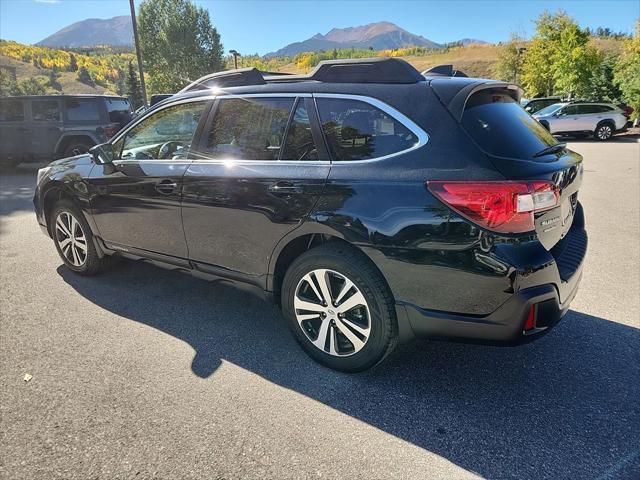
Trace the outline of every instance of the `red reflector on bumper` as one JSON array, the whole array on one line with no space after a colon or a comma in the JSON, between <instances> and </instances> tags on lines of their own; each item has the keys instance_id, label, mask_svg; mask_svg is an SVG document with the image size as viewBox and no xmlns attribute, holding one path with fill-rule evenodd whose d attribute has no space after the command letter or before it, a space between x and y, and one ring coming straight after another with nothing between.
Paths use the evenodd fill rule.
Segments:
<instances>
[{"instance_id":1,"label":"red reflector on bumper","mask_svg":"<svg viewBox=\"0 0 640 480\"><path fill-rule=\"evenodd\" d=\"M528 313L527 318L525 322L523 330L526 332L526 331L531 330L535 328L535 305L532 305Z\"/></svg>"}]
</instances>

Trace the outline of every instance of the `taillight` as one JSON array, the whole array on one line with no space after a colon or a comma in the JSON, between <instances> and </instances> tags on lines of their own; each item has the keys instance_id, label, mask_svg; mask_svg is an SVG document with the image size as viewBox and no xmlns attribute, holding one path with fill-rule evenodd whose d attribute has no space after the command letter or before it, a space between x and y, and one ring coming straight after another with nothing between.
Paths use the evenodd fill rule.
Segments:
<instances>
[{"instance_id":1,"label":"taillight","mask_svg":"<svg viewBox=\"0 0 640 480\"><path fill-rule=\"evenodd\" d=\"M117 124L110 124L104 127L103 126L103 131L107 139L109 139L115 135L119 130L120 129L120 125L116 123Z\"/></svg>"},{"instance_id":2,"label":"taillight","mask_svg":"<svg viewBox=\"0 0 640 480\"><path fill-rule=\"evenodd\" d=\"M534 230L534 213L554 208L559 204L559 193L554 184L544 181L499 181L477 182L443 181L429 181L426 186L435 196L461 215L482 227L499 233L521 233Z\"/></svg>"}]
</instances>

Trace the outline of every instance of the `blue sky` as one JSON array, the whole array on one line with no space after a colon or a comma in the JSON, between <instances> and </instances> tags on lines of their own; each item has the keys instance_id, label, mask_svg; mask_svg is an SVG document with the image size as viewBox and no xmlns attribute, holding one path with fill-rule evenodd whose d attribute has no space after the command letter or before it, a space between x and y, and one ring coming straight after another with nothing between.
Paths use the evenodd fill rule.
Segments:
<instances>
[{"instance_id":1,"label":"blue sky","mask_svg":"<svg viewBox=\"0 0 640 480\"><path fill-rule=\"evenodd\" d=\"M520 1L471 1L465 0L431 1L314 1L232 1L196 0L195 3L207 8L227 50L233 48L243 53L267 53L290 43L303 40L317 33L325 33L334 27L356 26L384 20L393 22L411 32L440 43L465 38L473 38L494 42L507 39L511 31L517 31L530 36L533 30L533 20L544 10L564 9L584 27L608 27L613 30L633 32L634 20L640 16L640 0ZM108 18L129 13L129 0L0 0L0 38L14 40L25 43L35 43L71 23L89 18Z\"/></svg>"}]
</instances>

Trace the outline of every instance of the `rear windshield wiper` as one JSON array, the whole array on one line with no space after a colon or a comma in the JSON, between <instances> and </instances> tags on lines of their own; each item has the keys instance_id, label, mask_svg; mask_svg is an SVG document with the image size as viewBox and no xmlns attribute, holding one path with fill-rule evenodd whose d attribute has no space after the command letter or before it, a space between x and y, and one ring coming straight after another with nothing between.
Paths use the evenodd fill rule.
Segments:
<instances>
[{"instance_id":1,"label":"rear windshield wiper","mask_svg":"<svg viewBox=\"0 0 640 480\"><path fill-rule=\"evenodd\" d=\"M539 157L548 154L557 152L565 148L566 147L566 143L558 143L553 145L552 145L545 148L534 154L533 157Z\"/></svg>"}]
</instances>

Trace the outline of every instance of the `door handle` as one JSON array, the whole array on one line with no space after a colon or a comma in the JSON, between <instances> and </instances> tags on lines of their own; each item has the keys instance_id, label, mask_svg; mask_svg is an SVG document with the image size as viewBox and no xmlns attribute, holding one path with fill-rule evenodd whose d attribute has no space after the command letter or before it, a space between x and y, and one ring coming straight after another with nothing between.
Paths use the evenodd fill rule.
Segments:
<instances>
[{"instance_id":1,"label":"door handle","mask_svg":"<svg viewBox=\"0 0 640 480\"><path fill-rule=\"evenodd\" d=\"M294 184L290 182L276 182L268 187L269 191L275 194L288 195L302 193L303 191L302 187Z\"/></svg>"},{"instance_id":2,"label":"door handle","mask_svg":"<svg viewBox=\"0 0 640 480\"><path fill-rule=\"evenodd\" d=\"M177 186L177 183L173 182L172 180L166 179L157 183L155 186L156 191L162 194L168 195L172 193L176 190Z\"/></svg>"}]
</instances>

